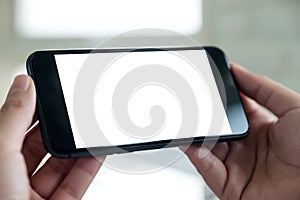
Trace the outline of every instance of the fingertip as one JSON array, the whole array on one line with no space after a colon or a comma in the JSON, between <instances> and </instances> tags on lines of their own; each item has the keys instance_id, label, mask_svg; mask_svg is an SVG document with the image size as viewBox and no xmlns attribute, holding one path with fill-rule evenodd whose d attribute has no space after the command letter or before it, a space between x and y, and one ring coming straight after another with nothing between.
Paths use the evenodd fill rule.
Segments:
<instances>
[{"instance_id":1,"label":"fingertip","mask_svg":"<svg viewBox=\"0 0 300 200\"><path fill-rule=\"evenodd\" d=\"M231 66L232 72L233 75L237 85L241 91L245 93L248 97L249 94L248 93L249 84L255 83L255 81L253 77L254 74L245 68L238 64L233 62L231 62Z\"/></svg>"},{"instance_id":2,"label":"fingertip","mask_svg":"<svg viewBox=\"0 0 300 200\"><path fill-rule=\"evenodd\" d=\"M231 62L230 65L233 73L235 77L239 75L242 71L243 72L249 71L247 69L238 64L234 62Z\"/></svg>"},{"instance_id":3,"label":"fingertip","mask_svg":"<svg viewBox=\"0 0 300 200\"><path fill-rule=\"evenodd\" d=\"M20 112L25 109L26 109L28 113L26 114L30 114L30 112L35 110L35 99L36 101L34 85L32 80L29 76L25 75L19 75L17 76L16 76L10 88L4 104L1 109L2 113L2 114L8 112ZM32 115L34 114L33 112Z\"/></svg>"},{"instance_id":4,"label":"fingertip","mask_svg":"<svg viewBox=\"0 0 300 200\"><path fill-rule=\"evenodd\" d=\"M231 60L230 65L236 67L240 67L241 69L241 65L240 65L233 61L232 62Z\"/></svg>"},{"instance_id":5,"label":"fingertip","mask_svg":"<svg viewBox=\"0 0 300 200\"><path fill-rule=\"evenodd\" d=\"M186 154L190 157L193 157L195 159L202 159L208 155L210 152L211 154L211 148L210 150L207 146L203 145L199 146L200 145L194 145L190 147L186 150Z\"/></svg>"},{"instance_id":6,"label":"fingertip","mask_svg":"<svg viewBox=\"0 0 300 200\"><path fill-rule=\"evenodd\" d=\"M9 91L8 96L18 92L26 92L28 89L30 85L30 78L29 80L28 76L24 75L19 75L15 77L13 82L11 86Z\"/></svg>"},{"instance_id":7,"label":"fingertip","mask_svg":"<svg viewBox=\"0 0 300 200\"><path fill-rule=\"evenodd\" d=\"M192 146L187 146L181 149L185 150L183 152L191 159L198 159L199 157L199 153L200 151L203 147L200 145L190 145Z\"/></svg>"},{"instance_id":8,"label":"fingertip","mask_svg":"<svg viewBox=\"0 0 300 200\"><path fill-rule=\"evenodd\" d=\"M95 166L99 165L101 166L104 162L106 158L106 156L90 156L92 157L87 157L79 158L85 162L89 162L91 165L95 165Z\"/></svg>"},{"instance_id":9,"label":"fingertip","mask_svg":"<svg viewBox=\"0 0 300 200\"><path fill-rule=\"evenodd\" d=\"M177 148L180 148L178 149L185 153L187 151L190 146L181 146Z\"/></svg>"},{"instance_id":10,"label":"fingertip","mask_svg":"<svg viewBox=\"0 0 300 200\"><path fill-rule=\"evenodd\" d=\"M238 64L236 63L232 61L231 60L230 65L231 69L234 69L240 66L236 65Z\"/></svg>"},{"instance_id":11,"label":"fingertip","mask_svg":"<svg viewBox=\"0 0 300 200\"><path fill-rule=\"evenodd\" d=\"M202 176L211 189L213 190L216 195L220 197L222 194L223 189L226 182L227 171L225 166L221 160L213 154L209 148L203 145L201 146L195 145L190 147L189 147L185 153L186 153L188 157L191 162Z\"/></svg>"}]
</instances>

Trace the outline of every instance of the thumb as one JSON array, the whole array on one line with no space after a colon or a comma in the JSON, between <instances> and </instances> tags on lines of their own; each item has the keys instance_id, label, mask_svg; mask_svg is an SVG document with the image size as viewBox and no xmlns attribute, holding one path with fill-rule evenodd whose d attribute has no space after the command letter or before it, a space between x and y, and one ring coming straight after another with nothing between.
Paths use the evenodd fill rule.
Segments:
<instances>
[{"instance_id":1,"label":"thumb","mask_svg":"<svg viewBox=\"0 0 300 200\"><path fill-rule=\"evenodd\" d=\"M29 76L25 75L20 75L15 78L13 83L9 91L5 102L0 111L0 145L1 151L20 151L25 134L25 133L31 124L34 115L36 98L34 85L32 80Z\"/></svg>"}]
</instances>

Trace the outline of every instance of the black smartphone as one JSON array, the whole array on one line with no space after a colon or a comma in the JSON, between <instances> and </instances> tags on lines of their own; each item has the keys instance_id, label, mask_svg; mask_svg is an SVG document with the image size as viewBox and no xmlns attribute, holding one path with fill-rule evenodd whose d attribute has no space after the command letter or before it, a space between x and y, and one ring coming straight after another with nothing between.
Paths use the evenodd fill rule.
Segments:
<instances>
[{"instance_id":1,"label":"black smartphone","mask_svg":"<svg viewBox=\"0 0 300 200\"><path fill-rule=\"evenodd\" d=\"M37 51L31 54L27 61L27 71L34 81L37 93L37 106L43 142L47 150L56 157L67 158L94 155L103 155L197 144L205 142L219 142L245 138L248 134L249 128L248 120L226 56L223 51L215 47L152 47L150 48L126 48Z\"/></svg>"}]
</instances>

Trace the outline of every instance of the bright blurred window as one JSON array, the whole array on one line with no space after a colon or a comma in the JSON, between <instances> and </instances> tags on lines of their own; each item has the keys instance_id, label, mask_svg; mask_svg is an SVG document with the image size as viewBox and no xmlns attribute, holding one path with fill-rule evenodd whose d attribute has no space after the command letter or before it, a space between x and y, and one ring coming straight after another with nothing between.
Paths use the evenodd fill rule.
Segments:
<instances>
[{"instance_id":1,"label":"bright blurred window","mask_svg":"<svg viewBox=\"0 0 300 200\"><path fill-rule=\"evenodd\" d=\"M135 29L144 28L159 28L166 29L178 32L182 34L191 35L199 33L202 27L202 0L25 0L15 0L15 25L17 31L21 36L31 38L87 38L94 37L98 38Z\"/></svg>"}]
</instances>

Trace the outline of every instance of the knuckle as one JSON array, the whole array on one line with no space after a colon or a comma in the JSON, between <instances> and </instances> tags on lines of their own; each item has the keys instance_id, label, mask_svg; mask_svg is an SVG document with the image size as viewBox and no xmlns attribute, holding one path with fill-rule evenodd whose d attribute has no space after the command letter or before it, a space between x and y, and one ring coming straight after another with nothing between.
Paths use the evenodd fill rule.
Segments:
<instances>
[{"instance_id":1,"label":"knuckle","mask_svg":"<svg viewBox=\"0 0 300 200\"><path fill-rule=\"evenodd\" d=\"M17 95L19 96L14 96L8 97L6 101L0 110L4 112L17 109L18 111L18 109L22 109L27 107L26 99L24 95L22 94Z\"/></svg>"},{"instance_id":2,"label":"knuckle","mask_svg":"<svg viewBox=\"0 0 300 200\"><path fill-rule=\"evenodd\" d=\"M237 188L232 185L229 185L225 186L222 196L221 200L237 200L242 199L242 190L238 190Z\"/></svg>"},{"instance_id":3,"label":"knuckle","mask_svg":"<svg viewBox=\"0 0 300 200\"><path fill-rule=\"evenodd\" d=\"M48 162L50 170L62 177L65 177L67 175L69 168L69 167L66 161L64 160L59 159L55 158L50 158L49 163Z\"/></svg>"},{"instance_id":4,"label":"knuckle","mask_svg":"<svg viewBox=\"0 0 300 200\"><path fill-rule=\"evenodd\" d=\"M67 184L63 184L61 187L62 191L68 195L66 196L68 196L73 199L80 199L80 195L78 191L74 188Z\"/></svg>"},{"instance_id":5,"label":"knuckle","mask_svg":"<svg viewBox=\"0 0 300 200\"><path fill-rule=\"evenodd\" d=\"M93 174L91 170L90 170L86 167L85 166L82 162L81 164L76 164L76 166L80 171L84 173L89 177L93 177Z\"/></svg>"},{"instance_id":6,"label":"knuckle","mask_svg":"<svg viewBox=\"0 0 300 200\"><path fill-rule=\"evenodd\" d=\"M26 138L23 145L25 150L27 150L31 156L36 157L34 158L38 158L45 157L43 156L47 153L46 152L43 147L42 142L36 139L35 140L29 139Z\"/></svg>"}]
</instances>

